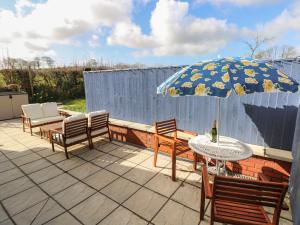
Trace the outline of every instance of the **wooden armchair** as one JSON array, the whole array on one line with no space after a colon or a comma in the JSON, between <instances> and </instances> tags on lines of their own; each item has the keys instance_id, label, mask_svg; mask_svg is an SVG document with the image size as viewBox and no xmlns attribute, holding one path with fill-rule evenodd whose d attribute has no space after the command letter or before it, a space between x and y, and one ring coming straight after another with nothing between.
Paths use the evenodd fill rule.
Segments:
<instances>
[{"instance_id":1,"label":"wooden armchair","mask_svg":"<svg viewBox=\"0 0 300 225\"><path fill-rule=\"evenodd\" d=\"M69 158L67 150L67 147L86 141L88 141L89 145L89 149L93 149L89 140L88 123L88 119L84 117L86 116L83 114L84 115L76 116L72 116L65 119L64 120L62 124L62 129L52 130L50 130L50 141L52 145L52 150L55 151L54 148L54 144L61 145L64 149L67 160Z\"/></svg>"},{"instance_id":2,"label":"wooden armchair","mask_svg":"<svg viewBox=\"0 0 300 225\"><path fill-rule=\"evenodd\" d=\"M174 119L170 119L172 120L168 120L155 123L154 145L154 167L156 167L157 159L158 152L161 147L163 147L171 154L172 164L172 180L176 182L176 156L185 153L190 150L190 149L187 143L177 139L177 131L179 131L176 126L176 120ZM195 156L193 160L196 160ZM196 164L194 161L194 165Z\"/></svg>"},{"instance_id":3,"label":"wooden armchair","mask_svg":"<svg viewBox=\"0 0 300 225\"><path fill-rule=\"evenodd\" d=\"M92 138L93 138L107 134L110 141L112 140L110 135L109 124L109 113L104 113L98 112L100 113L94 112L93 112L88 115L89 130L90 142L90 144L93 149L93 145Z\"/></svg>"},{"instance_id":4,"label":"wooden armchair","mask_svg":"<svg viewBox=\"0 0 300 225\"><path fill-rule=\"evenodd\" d=\"M205 198L211 198L211 225L215 222L242 225L278 225L283 201L288 187L287 183L268 182L256 180L250 180L220 176L215 176L213 184L210 184L208 178L207 169L204 164L202 172L202 184L201 197L200 216L200 220L203 220L204 216L204 210ZM272 221L270 220L263 207L263 206L272 207L274 210Z\"/></svg>"}]
</instances>

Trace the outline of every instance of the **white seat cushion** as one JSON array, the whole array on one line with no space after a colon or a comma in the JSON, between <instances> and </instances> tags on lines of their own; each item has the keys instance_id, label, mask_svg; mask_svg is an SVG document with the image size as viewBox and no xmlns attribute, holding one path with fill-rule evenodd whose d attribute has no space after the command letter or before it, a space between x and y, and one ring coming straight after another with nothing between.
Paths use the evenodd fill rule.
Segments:
<instances>
[{"instance_id":1,"label":"white seat cushion","mask_svg":"<svg viewBox=\"0 0 300 225\"><path fill-rule=\"evenodd\" d=\"M99 110L101 111L97 111L91 112L87 114L86 115L87 119L88 117L88 125L90 128L91 124L91 118L95 116L101 115L107 113L106 110Z\"/></svg>"},{"instance_id":2,"label":"white seat cushion","mask_svg":"<svg viewBox=\"0 0 300 225\"><path fill-rule=\"evenodd\" d=\"M31 124L34 125L34 126L43 124L57 121L63 121L64 119L64 117L62 116L53 116L55 117L40 118L31 120Z\"/></svg>"},{"instance_id":3,"label":"white seat cushion","mask_svg":"<svg viewBox=\"0 0 300 225\"><path fill-rule=\"evenodd\" d=\"M58 116L59 114L57 106L57 103L53 102L47 102L49 103L45 103L41 104L42 110L45 118L46 117L51 117Z\"/></svg>"},{"instance_id":4,"label":"white seat cushion","mask_svg":"<svg viewBox=\"0 0 300 225\"><path fill-rule=\"evenodd\" d=\"M26 104L28 105L23 105L21 106L24 113L26 117L30 118L31 119L37 119L42 118L44 117L42 109L40 104Z\"/></svg>"},{"instance_id":5,"label":"white seat cushion","mask_svg":"<svg viewBox=\"0 0 300 225\"><path fill-rule=\"evenodd\" d=\"M63 120L62 131L64 134L64 124L70 122L82 119L85 119L86 118L85 114L81 113L81 114L74 115L66 118Z\"/></svg>"},{"instance_id":6,"label":"white seat cushion","mask_svg":"<svg viewBox=\"0 0 300 225\"><path fill-rule=\"evenodd\" d=\"M92 137L93 136L98 134L103 133L108 131L108 128L104 127L106 128L103 128L99 130L95 130L91 132Z\"/></svg>"},{"instance_id":7,"label":"white seat cushion","mask_svg":"<svg viewBox=\"0 0 300 225\"><path fill-rule=\"evenodd\" d=\"M75 142L78 141L83 140L87 138L87 134L83 134L75 137L69 138L66 139L66 144L70 144ZM58 133L54 134L54 135L56 139L56 140L60 140L62 143L63 138L62 140L62 135L60 134L56 134Z\"/></svg>"}]
</instances>

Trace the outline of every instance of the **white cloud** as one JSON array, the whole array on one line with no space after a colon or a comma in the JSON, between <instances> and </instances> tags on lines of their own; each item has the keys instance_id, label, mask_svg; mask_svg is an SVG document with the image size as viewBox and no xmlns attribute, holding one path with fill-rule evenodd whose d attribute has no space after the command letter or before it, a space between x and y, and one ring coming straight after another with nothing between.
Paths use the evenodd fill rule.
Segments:
<instances>
[{"instance_id":1,"label":"white cloud","mask_svg":"<svg viewBox=\"0 0 300 225\"><path fill-rule=\"evenodd\" d=\"M51 50L52 44L73 44L72 38L85 32L105 26L114 26L120 22L130 21L130 16L132 5L131 0L68 0L48 0L47 2L35 4L28 0L18 0L15 5L16 13L10 10L0 10L0 28L1 32L0 41L0 50L6 52L7 49L11 57L16 57L31 58L35 56Z\"/></svg>"},{"instance_id":2,"label":"white cloud","mask_svg":"<svg viewBox=\"0 0 300 225\"><path fill-rule=\"evenodd\" d=\"M270 4L274 3L277 3L281 0L195 0L196 3L200 3L200 4L204 3L208 3L216 5L227 4L231 4L239 6L244 6L257 5Z\"/></svg>"},{"instance_id":3,"label":"white cloud","mask_svg":"<svg viewBox=\"0 0 300 225\"><path fill-rule=\"evenodd\" d=\"M100 46L99 45L99 36L94 34L93 34L88 42L89 46L94 47Z\"/></svg>"},{"instance_id":4,"label":"white cloud","mask_svg":"<svg viewBox=\"0 0 300 225\"><path fill-rule=\"evenodd\" d=\"M277 39L277 40L281 38L285 33L289 31L293 31L300 34L300 3L299 1L293 4L289 8L284 10L281 14L272 20L264 24L260 24L258 27L259 32L264 34L264 36Z\"/></svg>"},{"instance_id":5,"label":"white cloud","mask_svg":"<svg viewBox=\"0 0 300 225\"><path fill-rule=\"evenodd\" d=\"M117 24L112 34L108 39L108 43L112 45L117 44L139 49L134 55L142 55L153 54L158 56L173 55L195 55L215 52L226 45L230 41L235 38L237 31L234 25L228 24L226 20L220 20L213 18L203 18L193 17L188 14L189 5L187 2L183 2L171 0L161 0L157 2L156 7L152 13L150 23L151 29L151 33L148 35L142 33L141 28L132 22L128 23Z\"/></svg>"}]
</instances>

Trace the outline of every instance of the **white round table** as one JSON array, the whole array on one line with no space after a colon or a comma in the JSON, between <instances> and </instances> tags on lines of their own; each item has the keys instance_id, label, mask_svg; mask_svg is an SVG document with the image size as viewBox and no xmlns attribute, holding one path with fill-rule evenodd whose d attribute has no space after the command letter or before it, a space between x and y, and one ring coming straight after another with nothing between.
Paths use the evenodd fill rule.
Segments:
<instances>
[{"instance_id":1,"label":"white round table","mask_svg":"<svg viewBox=\"0 0 300 225\"><path fill-rule=\"evenodd\" d=\"M207 135L199 135L190 139L188 143L190 148L197 153L206 157L206 158L211 158L216 160L216 167L213 169L209 169L210 172L219 174L220 170L219 161L227 162L225 161L237 161L249 158L253 155L252 149L247 145L235 139L229 137L221 136L219 138L219 143L211 142L211 138ZM226 171L225 169L225 173L227 173Z\"/></svg>"}]
</instances>

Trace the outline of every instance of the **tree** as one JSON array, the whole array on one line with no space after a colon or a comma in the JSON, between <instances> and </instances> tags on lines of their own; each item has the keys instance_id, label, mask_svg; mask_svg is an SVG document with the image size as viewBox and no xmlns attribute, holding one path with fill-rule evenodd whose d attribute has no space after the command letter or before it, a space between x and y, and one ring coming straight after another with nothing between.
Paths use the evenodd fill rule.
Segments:
<instances>
[{"instance_id":1,"label":"tree","mask_svg":"<svg viewBox=\"0 0 300 225\"><path fill-rule=\"evenodd\" d=\"M90 58L92 59L87 60L86 65L88 67L93 68L97 67L98 63L97 63L96 59Z\"/></svg>"},{"instance_id":2,"label":"tree","mask_svg":"<svg viewBox=\"0 0 300 225\"><path fill-rule=\"evenodd\" d=\"M256 33L256 34L253 38L249 40L245 40L243 41L247 46L249 50L249 55L252 59L253 58L257 51L265 44L273 39L274 38L271 38L265 37L258 33Z\"/></svg>"},{"instance_id":3,"label":"tree","mask_svg":"<svg viewBox=\"0 0 300 225\"><path fill-rule=\"evenodd\" d=\"M295 47L286 45L282 46L273 46L268 48L264 50L259 51L254 57L260 59L275 59L282 58L280 59L292 58L297 56L297 53Z\"/></svg>"}]
</instances>

